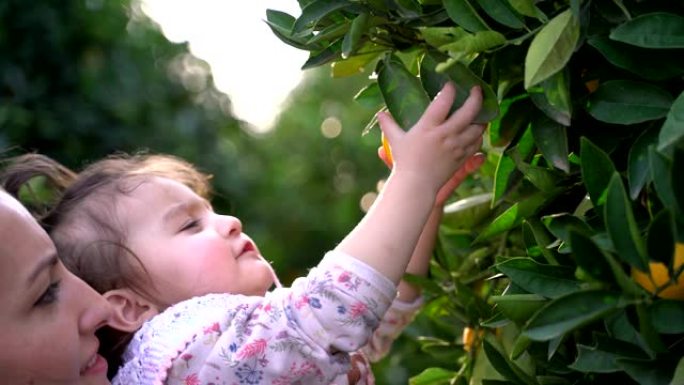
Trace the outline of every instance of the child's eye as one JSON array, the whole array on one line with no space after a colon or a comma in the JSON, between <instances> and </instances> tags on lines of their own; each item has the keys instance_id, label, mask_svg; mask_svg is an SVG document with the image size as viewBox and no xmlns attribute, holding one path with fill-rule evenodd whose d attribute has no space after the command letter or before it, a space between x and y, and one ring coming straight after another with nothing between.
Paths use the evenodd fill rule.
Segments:
<instances>
[{"instance_id":1,"label":"child's eye","mask_svg":"<svg viewBox=\"0 0 684 385\"><path fill-rule=\"evenodd\" d=\"M35 303L34 306L38 307L43 306L49 305L57 301L59 293L61 280L51 283L45 291Z\"/></svg>"},{"instance_id":2,"label":"child's eye","mask_svg":"<svg viewBox=\"0 0 684 385\"><path fill-rule=\"evenodd\" d=\"M200 223L200 221L196 219L195 220L191 220L183 225L180 230L180 232L181 232L193 229L199 227Z\"/></svg>"}]
</instances>

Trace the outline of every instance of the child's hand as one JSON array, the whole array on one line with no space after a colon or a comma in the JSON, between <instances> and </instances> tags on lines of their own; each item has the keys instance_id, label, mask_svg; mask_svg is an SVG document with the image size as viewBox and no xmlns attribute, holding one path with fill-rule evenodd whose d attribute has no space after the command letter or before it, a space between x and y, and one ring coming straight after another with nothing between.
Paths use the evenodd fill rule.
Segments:
<instances>
[{"instance_id":1,"label":"child's hand","mask_svg":"<svg viewBox=\"0 0 684 385\"><path fill-rule=\"evenodd\" d=\"M447 83L431 103L419 120L407 133L401 129L390 115L383 112L377 116L381 128L392 148L394 162L393 173L408 174L415 178L421 178L426 188L433 188L435 193L444 187L452 186L450 193L458 184L446 183L466 161L481 146L483 125L471 123L481 108L482 100L481 90L476 87L470 90L470 95L461 108L447 117L456 91L452 83Z\"/></svg>"},{"instance_id":2,"label":"child's hand","mask_svg":"<svg viewBox=\"0 0 684 385\"><path fill-rule=\"evenodd\" d=\"M448 199L466 178L481 167L485 160L485 155L478 152L468 158L463 166L459 168L438 192L435 201L435 207L442 207ZM389 159L383 146L379 146L378 149L378 155L388 168L392 169L392 164Z\"/></svg>"}]
</instances>

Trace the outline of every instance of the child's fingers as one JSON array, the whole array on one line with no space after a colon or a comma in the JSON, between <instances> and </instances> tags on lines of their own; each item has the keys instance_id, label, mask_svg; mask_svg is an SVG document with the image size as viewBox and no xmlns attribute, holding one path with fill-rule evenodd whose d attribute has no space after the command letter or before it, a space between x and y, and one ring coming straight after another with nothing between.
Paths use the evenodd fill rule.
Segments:
<instances>
[{"instance_id":1,"label":"child's fingers","mask_svg":"<svg viewBox=\"0 0 684 385\"><path fill-rule=\"evenodd\" d=\"M465 169L466 174L469 174L477 170L481 167L484 162L486 158L484 154L482 153L475 153L467 159L466 163L463 169Z\"/></svg>"},{"instance_id":2,"label":"child's fingers","mask_svg":"<svg viewBox=\"0 0 684 385\"><path fill-rule=\"evenodd\" d=\"M445 124L450 126L461 127L471 124L474 119L480 111L482 104L482 92L479 86L475 86L470 91L470 93L463 105L448 118Z\"/></svg>"},{"instance_id":3,"label":"child's fingers","mask_svg":"<svg viewBox=\"0 0 684 385\"><path fill-rule=\"evenodd\" d=\"M417 125L424 125L427 127L433 127L443 123L446 118L453 103L456 91L455 87L452 82L447 82L429 105L421 117Z\"/></svg>"},{"instance_id":4,"label":"child's fingers","mask_svg":"<svg viewBox=\"0 0 684 385\"><path fill-rule=\"evenodd\" d=\"M388 141L390 145L394 142L395 138L402 134L404 132L400 126L396 122L390 114L385 111L382 111L377 113L377 118L380 128L384 134Z\"/></svg>"}]
</instances>

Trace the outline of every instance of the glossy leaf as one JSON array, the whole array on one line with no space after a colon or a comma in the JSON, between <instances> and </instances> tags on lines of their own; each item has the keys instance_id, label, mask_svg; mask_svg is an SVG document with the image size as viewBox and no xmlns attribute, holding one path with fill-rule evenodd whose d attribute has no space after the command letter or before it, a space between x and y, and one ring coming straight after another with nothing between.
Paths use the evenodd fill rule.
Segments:
<instances>
[{"instance_id":1,"label":"glossy leaf","mask_svg":"<svg viewBox=\"0 0 684 385\"><path fill-rule=\"evenodd\" d=\"M628 197L625 190L619 173L614 173L609 183L604 215L607 230L614 245L618 256L623 260L633 266L643 271L647 271L648 267L645 246L640 234L632 209L631 202Z\"/></svg>"},{"instance_id":2,"label":"glossy leaf","mask_svg":"<svg viewBox=\"0 0 684 385\"><path fill-rule=\"evenodd\" d=\"M439 47L440 51L446 51L453 52L453 56L478 53L502 46L506 43L506 37L497 31L479 31L474 33L463 36L454 41Z\"/></svg>"},{"instance_id":3,"label":"glossy leaf","mask_svg":"<svg viewBox=\"0 0 684 385\"><path fill-rule=\"evenodd\" d=\"M574 231L586 236L589 237L593 234L593 231L588 224L579 218L569 214L555 214L541 218L544 224L554 236L565 242L570 242L570 231Z\"/></svg>"},{"instance_id":4,"label":"glossy leaf","mask_svg":"<svg viewBox=\"0 0 684 385\"><path fill-rule=\"evenodd\" d=\"M428 96L423 89L419 80L408 71L400 60L395 57L391 57L383 62L378 74L378 83L382 94L386 104L393 117L402 128L406 130L410 129L418 120L430 102Z\"/></svg>"},{"instance_id":5,"label":"glossy leaf","mask_svg":"<svg viewBox=\"0 0 684 385\"><path fill-rule=\"evenodd\" d=\"M648 311L651 317L651 321L657 332L664 334L679 334L684 333L684 302L675 300L659 300L649 307Z\"/></svg>"},{"instance_id":6,"label":"glossy leaf","mask_svg":"<svg viewBox=\"0 0 684 385\"><path fill-rule=\"evenodd\" d=\"M336 11L350 6L350 2L346 0L314 0L307 4L302 10L301 14L294 23L293 28L293 33L299 33L316 25L319 20Z\"/></svg>"},{"instance_id":7,"label":"glossy leaf","mask_svg":"<svg viewBox=\"0 0 684 385\"><path fill-rule=\"evenodd\" d=\"M505 0L479 0L478 3L483 10L494 20L501 24L514 29L522 29L525 25L520 15L519 15L511 8L509 6Z\"/></svg>"},{"instance_id":8,"label":"glossy leaf","mask_svg":"<svg viewBox=\"0 0 684 385\"><path fill-rule=\"evenodd\" d=\"M275 10L267 9L266 13L267 17L266 22L269 27L278 38L285 43L296 48L306 50L314 50L322 48L314 43L308 43L303 39L292 36L291 29L295 22L295 18L287 13Z\"/></svg>"},{"instance_id":9,"label":"glossy leaf","mask_svg":"<svg viewBox=\"0 0 684 385\"><path fill-rule=\"evenodd\" d=\"M364 71L368 65L374 61L378 57L379 53L369 53L367 54L357 54L347 59L334 61L331 65L331 76L335 78L358 75Z\"/></svg>"},{"instance_id":10,"label":"glossy leaf","mask_svg":"<svg viewBox=\"0 0 684 385\"><path fill-rule=\"evenodd\" d=\"M672 96L666 91L652 84L623 80L615 80L602 83L596 92L591 95L588 102L587 111L595 118L602 121L615 124L633 124L661 118L667 115L673 101Z\"/></svg>"},{"instance_id":11,"label":"glossy leaf","mask_svg":"<svg viewBox=\"0 0 684 385\"><path fill-rule=\"evenodd\" d=\"M496 308L500 311L509 319L513 321L522 323L525 322L549 300L537 294L510 294L506 295L489 297L496 304Z\"/></svg>"},{"instance_id":12,"label":"glossy leaf","mask_svg":"<svg viewBox=\"0 0 684 385\"><path fill-rule=\"evenodd\" d=\"M511 157L504 152L499 158L496 168L494 178L494 185L492 199L492 205L493 205L506 195L513 186L515 181L522 179L522 174L517 169L515 163Z\"/></svg>"},{"instance_id":13,"label":"glossy leaf","mask_svg":"<svg viewBox=\"0 0 684 385\"><path fill-rule=\"evenodd\" d=\"M684 48L684 17L675 14L662 12L657 12L638 16L620 25L611 32L610 38L614 40L641 47L650 48L663 48L667 49L678 48Z\"/></svg>"},{"instance_id":14,"label":"glossy leaf","mask_svg":"<svg viewBox=\"0 0 684 385\"><path fill-rule=\"evenodd\" d=\"M348 32L344 37L342 45L342 58L347 58L355 53L360 44L361 38L366 31L370 17L369 13L361 13L354 19Z\"/></svg>"},{"instance_id":15,"label":"glossy leaf","mask_svg":"<svg viewBox=\"0 0 684 385\"><path fill-rule=\"evenodd\" d=\"M677 143L681 142L684 137L684 116L684 92L681 92L674 102L673 102L669 111L668 111L666 119L660 131L658 142L658 149L662 151L667 149Z\"/></svg>"},{"instance_id":16,"label":"glossy leaf","mask_svg":"<svg viewBox=\"0 0 684 385\"><path fill-rule=\"evenodd\" d=\"M630 198L635 201L639 194L645 185L650 182L652 178L649 165L649 147L657 142L658 131L654 129L650 129L645 131L636 139L629 152L628 159L628 177Z\"/></svg>"},{"instance_id":17,"label":"glossy leaf","mask_svg":"<svg viewBox=\"0 0 684 385\"><path fill-rule=\"evenodd\" d=\"M653 178L654 186L659 198L667 209L674 210L677 206L677 200L674 195L672 175L671 170L672 168L671 161L660 152L656 151L655 147L651 146L649 149L649 162Z\"/></svg>"},{"instance_id":18,"label":"glossy leaf","mask_svg":"<svg viewBox=\"0 0 684 385\"><path fill-rule=\"evenodd\" d=\"M586 41L601 53L611 64L647 79L657 81L673 78L684 74L684 63L678 59L683 53L679 50L656 50L641 48L618 42L602 36L593 36Z\"/></svg>"},{"instance_id":19,"label":"glossy leaf","mask_svg":"<svg viewBox=\"0 0 684 385\"><path fill-rule=\"evenodd\" d=\"M682 357L679 361L677 365L672 379L669 385L673 385L684 384L684 357Z\"/></svg>"},{"instance_id":20,"label":"glossy leaf","mask_svg":"<svg viewBox=\"0 0 684 385\"><path fill-rule=\"evenodd\" d=\"M434 54L426 54L422 61L420 68L421 79L423 86L429 97L433 98L442 88L445 83L450 79L456 86L457 90L455 99L452 108L452 112L461 107L467 98L472 87L477 86L481 88L483 96L482 108L475 118L473 122L482 123L489 122L497 116L499 112L498 102L495 94L489 85L476 75L460 62L456 62L451 65L442 73L437 72L437 66L440 62L441 57Z\"/></svg>"},{"instance_id":21,"label":"glossy leaf","mask_svg":"<svg viewBox=\"0 0 684 385\"><path fill-rule=\"evenodd\" d=\"M626 306L627 302L618 294L601 290L593 290L573 293L563 297L557 298L538 311L525 327L523 333L533 340L538 341L546 341L565 334L578 328L598 320Z\"/></svg>"},{"instance_id":22,"label":"glossy leaf","mask_svg":"<svg viewBox=\"0 0 684 385\"><path fill-rule=\"evenodd\" d=\"M416 376L411 378L411 385L435 385L448 383L456 374L455 372L440 368L428 368Z\"/></svg>"},{"instance_id":23,"label":"glossy leaf","mask_svg":"<svg viewBox=\"0 0 684 385\"><path fill-rule=\"evenodd\" d=\"M634 380L641 385L668 385L674 374L675 369L677 365L677 361L672 358L664 359L666 360L659 359L651 360L635 359L619 358L617 361L621 368Z\"/></svg>"},{"instance_id":24,"label":"glossy leaf","mask_svg":"<svg viewBox=\"0 0 684 385\"><path fill-rule=\"evenodd\" d=\"M544 296L550 298L556 298L576 291L580 289L580 283L573 278L573 269L561 266L548 265L540 264L529 258L512 258L496 265L496 268L510 278L515 284L532 293Z\"/></svg>"},{"instance_id":25,"label":"glossy leaf","mask_svg":"<svg viewBox=\"0 0 684 385\"><path fill-rule=\"evenodd\" d=\"M532 379L526 378L528 377L515 363L511 361L496 347L487 339L483 339L483 348L486 355L493 367L503 376L514 384L519 385L534 383Z\"/></svg>"},{"instance_id":26,"label":"glossy leaf","mask_svg":"<svg viewBox=\"0 0 684 385\"><path fill-rule=\"evenodd\" d=\"M506 103L503 109L504 112L500 119L495 120L489 127L489 138L492 146L499 147L506 146L521 132L527 128L531 120L531 115L533 108L528 98L514 100Z\"/></svg>"},{"instance_id":27,"label":"glossy leaf","mask_svg":"<svg viewBox=\"0 0 684 385\"><path fill-rule=\"evenodd\" d=\"M555 17L538 32L529 47L525 61L525 88L528 89L536 85L562 69L568 62L576 46L579 36L579 24L570 10L566 10Z\"/></svg>"},{"instance_id":28,"label":"glossy leaf","mask_svg":"<svg viewBox=\"0 0 684 385\"><path fill-rule=\"evenodd\" d=\"M540 85L529 90L530 96L533 103L551 119L565 126L570 126L572 115L572 101L570 97L569 84L569 78L567 71L563 70L556 73L547 79L540 83Z\"/></svg>"},{"instance_id":29,"label":"glossy leaf","mask_svg":"<svg viewBox=\"0 0 684 385\"><path fill-rule=\"evenodd\" d=\"M443 4L450 18L459 26L471 32L488 30L489 28L472 5L469 0L443 0Z\"/></svg>"},{"instance_id":30,"label":"glossy leaf","mask_svg":"<svg viewBox=\"0 0 684 385\"><path fill-rule=\"evenodd\" d=\"M555 167L567 173L571 170L568 158L569 154L566 127L545 117L532 120L531 128L534 140L545 159Z\"/></svg>"},{"instance_id":31,"label":"glossy leaf","mask_svg":"<svg viewBox=\"0 0 684 385\"><path fill-rule=\"evenodd\" d=\"M513 9L520 14L526 16L530 17L539 18L540 12L536 6L534 0L508 0L508 2Z\"/></svg>"},{"instance_id":32,"label":"glossy leaf","mask_svg":"<svg viewBox=\"0 0 684 385\"><path fill-rule=\"evenodd\" d=\"M481 241L516 227L521 224L524 219L533 214L542 206L548 197L543 194L537 193L539 194L534 194L515 203L509 208L491 222L491 224L484 229L477 238L476 241Z\"/></svg>"},{"instance_id":33,"label":"glossy leaf","mask_svg":"<svg viewBox=\"0 0 684 385\"><path fill-rule=\"evenodd\" d=\"M611 177L615 171L615 167L610 157L601 149L583 136L580 141L581 172L584 183L594 206L599 206L603 204L605 199L606 190Z\"/></svg>"}]
</instances>

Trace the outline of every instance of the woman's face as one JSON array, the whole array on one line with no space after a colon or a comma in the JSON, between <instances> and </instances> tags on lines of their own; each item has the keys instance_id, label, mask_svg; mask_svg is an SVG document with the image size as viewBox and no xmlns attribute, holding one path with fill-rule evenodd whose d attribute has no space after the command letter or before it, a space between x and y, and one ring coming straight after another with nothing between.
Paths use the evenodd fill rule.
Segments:
<instances>
[{"instance_id":1,"label":"woman's face","mask_svg":"<svg viewBox=\"0 0 684 385\"><path fill-rule=\"evenodd\" d=\"M99 343L94 332L106 323L110 315L110 310L105 300L86 284L70 273L57 258L55 247L46 233L20 204L6 193L0 191L0 342L0 376L3 384L110 384L106 377L107 365L103 358L97 354Z\"/></svg>"}]
</instances>

